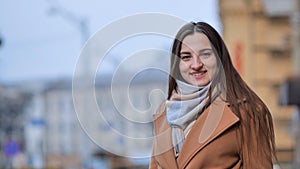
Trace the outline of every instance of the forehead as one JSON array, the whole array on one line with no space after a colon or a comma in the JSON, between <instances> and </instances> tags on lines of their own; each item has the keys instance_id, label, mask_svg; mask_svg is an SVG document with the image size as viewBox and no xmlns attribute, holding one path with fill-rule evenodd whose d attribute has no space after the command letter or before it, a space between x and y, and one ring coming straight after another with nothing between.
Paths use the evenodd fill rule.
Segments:
<instances>
[{"instance_id":1,"label":"forehead","mask_svg":"<svg viewBox=\"0 0 300 169\"><path fill-rule=\"evenodd\" d=\"M202 49L209 48L211 48L211 46L210 42L208 38L205 34L197 32L195 33L187 36L183 39L182 44L181 50L189 50L198 51Z\"/></svg>"}]
</instances>

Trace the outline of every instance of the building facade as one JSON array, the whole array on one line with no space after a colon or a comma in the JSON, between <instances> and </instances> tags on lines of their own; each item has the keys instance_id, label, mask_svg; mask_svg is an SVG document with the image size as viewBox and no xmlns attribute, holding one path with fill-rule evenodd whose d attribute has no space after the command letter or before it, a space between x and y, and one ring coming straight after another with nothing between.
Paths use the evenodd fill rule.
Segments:
<instances>
[{"instance_id":1,"label":"building facade","mask_svg":"<svg viewBox=\"0 0 300 169\"><path fill-rule=\"evenodd\" d=\"M46 167L57 168L85 168L96 167L100 168L137 167L147 167L151 153L153 140L152 115L155 110L165 97L167 81L167 76L163 72L147 70L140 73L130 80L130 83L125 83L124 76L120 79L113 81L111 75L107 76L100 76L96 79L94 92L90 95L86 95L90 89L76 90L72 87L72 80L67 79L47 82L42 90L35 92L30 107L26 112L27 120L25 127L26 133L26 149L33 168L42 168ZM145 157L145 160L131 161L129 157ZM92 104L95 97L96 107Z\"/></svg>"},{"instance_id":2,"label":"building facade","mask_svg":"<svg viewBox=\"0 0 300 169\"><path fill-rule=\"evenodd\" d=\"M286 79L294 74L292 52L294 47L292 42L293 36L291 17L293 13L293 5L294 1L266 0L219 0L220 16L223 27L223 37L231 55L234 64L243 78L265 102L269 108L274 118L277 149L279 161L283 163L293 161L293 156L295 141L292 136L290 125L291 119L295 110L292 106L281 106L279 102L280 86Z\"/></svg>"}]
</instances>

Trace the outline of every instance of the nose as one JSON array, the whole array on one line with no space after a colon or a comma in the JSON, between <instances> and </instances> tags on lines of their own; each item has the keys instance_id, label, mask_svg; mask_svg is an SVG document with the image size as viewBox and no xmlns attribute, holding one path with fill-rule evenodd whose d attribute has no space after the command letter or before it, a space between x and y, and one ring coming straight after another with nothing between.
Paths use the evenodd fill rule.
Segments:
<instances>
[{"instance_id":1,"label":"nose","mask_svg":"<svg viewBox=\"0 0 300 169\"><path fill-rule=\"evenodd\" d=\"M203 63L200 58L196 55L194 55L192 59L192 61L191 65L190 65L192 69L196 69L196 70L201 68L203 65Z\"/></svg>"}]
</instances>

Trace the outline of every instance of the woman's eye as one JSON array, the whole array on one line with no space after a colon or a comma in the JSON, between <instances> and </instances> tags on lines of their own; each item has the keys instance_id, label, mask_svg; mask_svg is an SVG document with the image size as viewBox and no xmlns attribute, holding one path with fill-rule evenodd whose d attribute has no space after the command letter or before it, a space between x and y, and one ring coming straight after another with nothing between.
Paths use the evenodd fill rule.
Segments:
<instances>
[{"instance_id":1,"label":"woman's eye","mask_svg":"<svg viewBox=\"0 0 300 169\"><path fill-rule=\"evenodd\" d=\"M202 53L201 52L200 57L205 58L207 58L211 56L211 53L209 52L204 52L206 53Z\"/></svg>"},{"instance_id":2,"label":"woman's eye","mask_svg":"<svg viewBox=\"0 0 300 169\"><path fill-rule=\"evenodd\" d=\"M179 57L184 61L187 61L192 57L188 55L184 56Z\"/></svg>"}]
</instances>

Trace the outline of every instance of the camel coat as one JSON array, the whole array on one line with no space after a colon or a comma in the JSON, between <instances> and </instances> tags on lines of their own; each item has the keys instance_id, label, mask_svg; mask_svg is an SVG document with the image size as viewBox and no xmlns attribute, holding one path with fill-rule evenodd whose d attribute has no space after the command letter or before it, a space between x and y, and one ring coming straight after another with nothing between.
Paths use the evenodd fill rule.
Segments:
<instances>
[{"instance_id":1,"label":"camel coat","mask_svg":"<svg viewBox=\"0 0 300 169\"><path fill-rule=\"evenodd\" d=\"M223 101L218 101L210 105L198 118L191 129L185 140L179 155L176 160L174 153L174 149L172 145L171 134L171 128L166 119L166 114L165 107L161 105L160 112L154 116L154 132L155 136L151 161L149 168L152 169L224 169L230 168L231 169L239 169L244 167L240 156L241 146L240 148L239 131L238 127L240 120ZM259 160L257 168L272 168L272 163L269 161L265 161Z\"/></svg>"}]
</instances>

